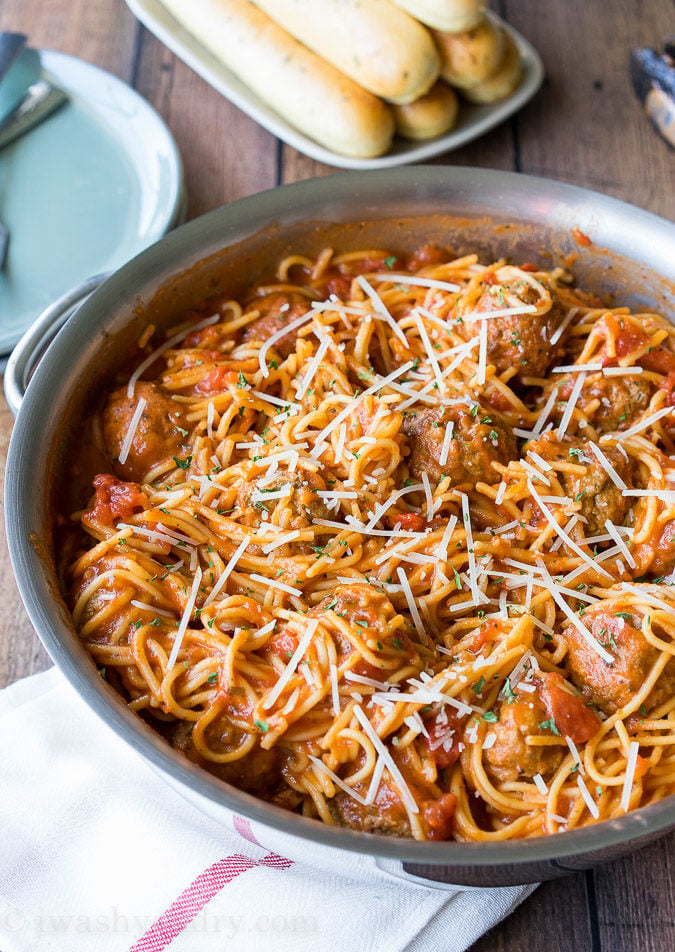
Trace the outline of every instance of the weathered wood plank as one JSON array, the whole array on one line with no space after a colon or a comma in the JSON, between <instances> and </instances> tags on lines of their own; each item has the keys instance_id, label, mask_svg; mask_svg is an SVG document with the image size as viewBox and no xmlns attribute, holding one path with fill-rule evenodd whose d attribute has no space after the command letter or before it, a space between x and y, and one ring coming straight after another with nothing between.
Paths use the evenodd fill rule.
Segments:
<instances>
[{"instance_id":1,"label":"weathered wood plank","mask_svg":"<svg viewBox=\"0 0 675 952\"><path fill-rule=\"evenodd\" d=\"M673 186L673 152L652 128L632 90L629 71L630 50L639 45L660 46L673 21L673 0L622 0L609 5L597 2L541 3L537 0L505 0L506 18L541 51L548 77L545 91L517 119L520 171L556 178L602 191L671 219L675 217L675 190Z\"/></svg>"},{"instance_id":2,"label":"weathered wood plank","mask_svg":"<svg viewBox=\"0 0 675 952\"><path fill-rule=\"evenodd\" d=\"M671 835L627 858L599 868L594 872L595 892L599 938L603 952L671 952L675 947L675 836Z\"/></svg>"},{"instance_id":3,"label":"weathered wood plank","mask_svg":"<svg viewBox=\"0 0 675 952\"><path fill-rule=\"evenodd\" d=\"M143 29L136 78L136 89L152 103L170 127L183 158L188 199L188 219L228 202L277 185L278 141L228 101L167 49L148 31Z\"/></svg>"},{"instance_id":4,"label":"weathered wood plank","mask_svg":"<svg viewBox=\"0 0 675 952\"><path fill-rule=\"evenodd\" d=\"M542 884L510 917L497 926L471 947L471 952L535 952L547 950L558 952L579 952L592 949L592 943L584 874L575 874L564 879Z\"/></svg>"},{"instance_id":5,"label":"weathered wood plank","mask_svg":"<svg viewBox=\"0 0 675 952\"><path fill-rule=\"evenodd\" d=\"M131 79L136 56L135 41L140 27L123 0L101 0L97 2L76 2L68 0L3 0L0 4L0 29L26 33L29 38L29 44L42 48L58 50L81 58L110 71L126 81Z\"/></svg>"}]
</instances>

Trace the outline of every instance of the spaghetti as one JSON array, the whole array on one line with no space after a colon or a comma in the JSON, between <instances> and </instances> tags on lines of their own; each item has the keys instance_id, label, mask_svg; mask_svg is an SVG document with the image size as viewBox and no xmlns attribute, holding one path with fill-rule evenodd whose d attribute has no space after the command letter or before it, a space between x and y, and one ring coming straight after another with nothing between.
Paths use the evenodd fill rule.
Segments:
<instances>
[{"instance_id":1,"label":"spaghetti","mask_svg":"<svg viewBox=\"0 0 675 952\"><path fill-rule=\"evenodd\" d=\"M74 623L93 660L130 705L188 757L226 781L290 810L333 824L418 839L501 840L549 834L617 816L675 792L675 597L669 576L675 567L675 329L661 316L612 307L575 287L568 273L449 255L429 245L408 256L376 250L283 259L273 282L256 288L246 300L213 299L181 318L162 344L148 328L132 370L89 423L96 453L103 454L92 503L77 514L63 552Z\"/></svg>"}]
</instances>

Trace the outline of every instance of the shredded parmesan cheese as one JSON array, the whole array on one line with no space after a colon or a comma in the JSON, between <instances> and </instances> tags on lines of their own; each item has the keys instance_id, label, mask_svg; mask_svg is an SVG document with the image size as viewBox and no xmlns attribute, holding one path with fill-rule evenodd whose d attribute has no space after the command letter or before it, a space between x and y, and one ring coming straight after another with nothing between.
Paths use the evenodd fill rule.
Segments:
<instances>
[{"instance_id":1,"label":"shredded parmesan cheese","mask_svg":"<svg viewBox=\"0 0 675 952\"><path fill-rule=\"evenodd\" d=\"M628 812L629 808L639 749L639 741L634 741L630 744L626 767L626 773L622 790L621 805L624 812Z\"/></svg>"},{"instance_id":2,"label":"shredded parmesan cheese","mask_svg":"<svg viewBox=\"0 0 675 952\"><path fill-rule=\"evenodd\" d=\"M568 400L557 432L559 442L564 438L567 428L571 420L574 409L587 375L582 371L576 379Z\"/></svg>"},{"instance_id":3,"label":"shredded parmesan cheese","mask_svg":"<svg viewBox=\"0 0 675 952\"><path fill-rule=\"evenodd\" d=\"M265 710L269 710L275 703L290 680L300 661L303 657L319 625L319 620L315 618L309 620L305 631L287 665L274 686L263 701L262 706Z\"/></svg>"},{"instance_id":4,"label":"shredded parmesan cheese","mask_svg":"<svg viewBox=\"0 0 675 952\"><path fill-rule=\"evenodd\" d=\"M141 396L136 406L124 438L119 454L119 463L125 465L139 423L147 403L146 399Z\"/></svg>"},{"instance_id":5,"label":"shredded parmesan cheese","mask_svg":"<svg viewBox=\"0 0 675 952\"><path fill-rule=\"evenodd\" d=\"M668 414L672 414L675 409L675 407L668 406L663 408L641 421L629 429L624 431L622 435L622 439L626 439L648 428Z\"/></svg>"},{"instance_id":6,"label":"shredded parmesan cheese","mask_svg":"<svg viewBox=\"0 0 675 952\"><path fill-rule=\"evenodd\" d=\"M577 785L589 811L594 819L599 819L599 810L597 805L593 799L581 775L577 775Z\"/></svg>"},{"instance_id":7,"label":"shredded parmesan cheese","mask_svg":"<svg viewBox=\"0 0 675 952\"><path fill-rule=\"evenodd\" d=\"M245 537L238 546L225 566L221 575L204 602L204 608L212 603L217 597L224 585L250 541L250 537Z\"/></svg>"},{"instance_id":8,"label":"shredded parmesan cheese","mask_svg":"<svg viewBox=\"0 0 675 952\"><path fill-rule=\"evenodd\" d=\"M167 670L171 671L175 665L183 640L188 624L192 616L202 576L201 568L197 567L195 573L190 593L186 603L167 664Z\"/></svg>"},{"instance_id":9,"label":"shredded parmesan cheese","mask_svg":"<svg viewBox=\"0 0 675 952\"><path fill-rule=\"evenodd\" d=\"M271 346L288 334L299 328L313 318L313 314L311 308L305 315L289 323L266 339L261 346L258 357L260 370L264 378L269 377L269 369L266 362L266 355Z\"/></svg>"},{"instance_id":10,"label":"shredded parmesan cheese","mask_svg":"<svg viewBox=\"0 0 675 952\"><path fill-rule=\"evenodd\" d=\"M386 747L373 727L362 708L357 704L354 708L354 713L369 739L382 759L401 795L401 798L410 812L414 814L419 813L419 808L402 775Z\"/></svg>"}]
</instances>

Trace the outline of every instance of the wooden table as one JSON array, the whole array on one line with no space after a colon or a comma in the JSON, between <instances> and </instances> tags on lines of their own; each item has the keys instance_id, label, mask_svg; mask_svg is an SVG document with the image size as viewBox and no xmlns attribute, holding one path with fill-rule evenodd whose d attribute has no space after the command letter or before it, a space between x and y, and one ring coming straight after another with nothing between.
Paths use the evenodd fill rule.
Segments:
<instances>
[{"instance_id":1,"label":"wooden table","mask_svg":"<svg viewBox=\"0 0 675 952\"><path fill-rule=\"evenodd\" d=\"M675 220L675 154L652 130L631 92L628 68L629 50L636 45L657 45L675 26L673 0L547 0L502 0L495 8L536 46L544 60L547 76L543 89L520 114L482 139L437 161L444 164L481 166L522 171L591 187ZM226 101L138 24L122 0L1 0L0 29L27 32L33 44L74 54L111 71L133 86L152 103L170 126L185 160L189 218L219 205L273 186L334 171L285 146ZM541 886L507 921L474 946L474 952L535 952L591 950L595 952L669 952L675 948L675 905L674 898L675 838L671 836L620 862ZM4 535L0 542L0 686L41 670L51 664L26 619L11 572ZM0 464L3 468L12 421L4 402L0 410Z\"/></svg>"}]
</instances>

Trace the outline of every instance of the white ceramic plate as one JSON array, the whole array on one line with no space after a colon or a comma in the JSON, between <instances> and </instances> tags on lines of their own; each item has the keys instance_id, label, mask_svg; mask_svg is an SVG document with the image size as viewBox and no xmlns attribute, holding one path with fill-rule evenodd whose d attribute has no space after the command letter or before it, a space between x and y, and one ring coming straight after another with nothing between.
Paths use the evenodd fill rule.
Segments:
<instances>
[{"instance_id":1,"label":"white ceramic plate","mask_svg":"<svg viewBox=\"0 0 675 952\"><path fill-rule=\"evenodd\" d=\"M8 352L45 307L90 276L119 267L177 224L183 212L183 177L181 160L171 133L151 106L126 84L97 67L59 52L41 51L44 76L67 92L71 100L56 113L0 152L0 219L8 226L11 235L6 265L0 273L0 354Z\"/></svg>"},{"instance_id":2,"label":"white ceramic plate","mask_svg":"<svg viewBox=\"0 0 675 952\"><path fill-rule=\"evenodd\" d=\"M496 104L479 106L462 103L457 125L448 134L423 142L415 142L396 137L387 155L371 159L356 159L340 155L321 146L290 125L251 91L175 19L159 0L126 0L128 6L141 22L173 52L234 104L273 134L298 150L319 161L338 167L353 169L378 169L422 161L455 149L480 136L503 121L520 108L535 94L543 79L543 65L537 52L522 36L497 17L492 17L507 29L517 45L523 64L523 78L519 87L511 96Z\"/></svg>"}]
</instances>

